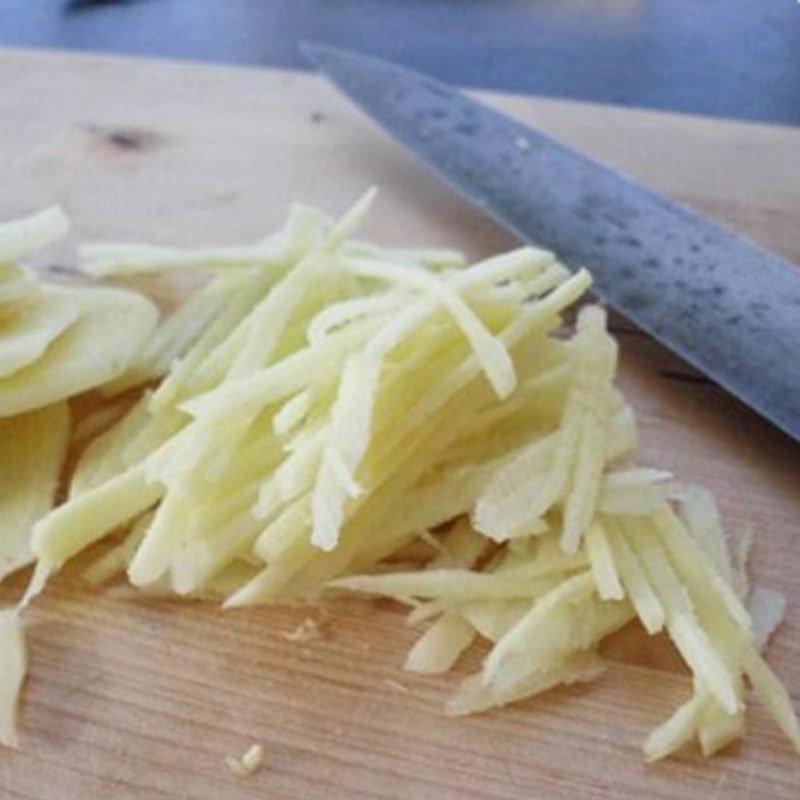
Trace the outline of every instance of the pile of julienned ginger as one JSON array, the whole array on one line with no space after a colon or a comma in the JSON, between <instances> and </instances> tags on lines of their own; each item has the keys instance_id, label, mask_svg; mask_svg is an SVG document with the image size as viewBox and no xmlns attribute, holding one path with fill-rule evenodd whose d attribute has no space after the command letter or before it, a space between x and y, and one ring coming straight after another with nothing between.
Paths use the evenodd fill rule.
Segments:
<instances>
[{"instance_id":1,"label":"pile of julienned ginger","mask_svg":"<svg viewBox=\"0 0 800 800\"><path fill-rule=\"evenodd\" d=\"M665 630L693 673L693 693L644 743L647 758L663 758L694 738L708 755L743 734L745 689L749 682L794 746L800 748L800 735L789 695L758 653L765 626L754 631L741 573L731 563L714 503L708 492L634 463L636 436L633 415L614 383L618 351L600 307L585 304L568 326L564 318L591 285L585 270L572 274L550 253L526 247L470 266L452 251L384 249L352 238L374 196L370 192L336 223L315 209L295 206L283 230L252 246L190 250L132 245L96 245L84 249L79 269L94 278L200 273L208 280L154 328L152 305L141 297L118 289L45 286L16 262L60 232L60 218L53 211L0 228L0 413L0 556L4 574L36 561L26 596L0 621L0 737L14 742L14 708L26 666L21 619L25 607L67 560L107 536L108 546L85 573L92 583L126 579L144 592L222 599L226 607L305 600L345 591L389 596L411 606L412 623L428 626L406 659L407 670L444 673L475 639L490 643L480 672L465 679L447 705L452 714L468 713L522 699L560 684L591 680L602 673L599 642L635 618L652 634ZM96 386L109 402L75 426L72 437L81 453L60 506L47 510L70 435L65 397ZM124 402L135 386L144 387L134 404Z\"/></svg>"}]
</instances>

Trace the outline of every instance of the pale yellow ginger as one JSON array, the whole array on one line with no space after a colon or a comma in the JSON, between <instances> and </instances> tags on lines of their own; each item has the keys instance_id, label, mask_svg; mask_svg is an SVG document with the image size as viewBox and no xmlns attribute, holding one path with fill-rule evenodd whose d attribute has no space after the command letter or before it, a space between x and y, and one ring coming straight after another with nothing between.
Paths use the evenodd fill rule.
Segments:
<instances>
[{"instance_id":1,"label":"pale yellow ginger","mask_svg":"<svg viewBox=\"0 0 800 800\"><path fill-rule=\"evenodd\" d=\"M479 671L464 681L446 706L449 714L472 713L518 700L563 684L594 680L605 667L596 650L604 638L637 618L651 635L666 630L694 676L691 696L644 742L647 759L663 758L693 740L707 756L742 735L748 682L794 746L800 749L800 735L789 695L758 652L784 613L779 600L754 592L755 627L743 595L744 582L732 565L712 495L635 463L637 436L632 413L615 383L618 350L600 306L586 305L571 314L591 283L587 272L571 273L549 253L527 247L470 266L450 251L382 248L352 239L374 196L370 192L337 222L313 209L295 206L284 229L251 246L192 250L102 244L87 250L83 270L92 275L117 276L185 270L208 274L208 282L163 321L121 374L105 387L108 394L158 379L124 417L91 440L72 476L67 500L29 528L42 504L14 489L14 502L37 510L21 517L16 558L38 563L28 601L67 560L114 531L120 537L86 574L93 583L126 577L147 594L220 598L226 606L317 600L323 593L355 592L392 597L412 607L409 623L428 626L405 659L407 671L428 674L446 673L473 642L483 639L490 647ZM25 661L18 612L6 612L0 631L11 645L0 654L5 677L0 712L4 741L13 742L13 707ZM14 358L24 361L72 325L66 307L59 319L15 333ZM264 756L258 748L228 762L237 775L250 774ZM322 634L311 616L285 638L306 643ZM8 275L8 296L27 294L24 274ZM8 235L15 253L26 249Z\"/></svg>"}]
</instances>

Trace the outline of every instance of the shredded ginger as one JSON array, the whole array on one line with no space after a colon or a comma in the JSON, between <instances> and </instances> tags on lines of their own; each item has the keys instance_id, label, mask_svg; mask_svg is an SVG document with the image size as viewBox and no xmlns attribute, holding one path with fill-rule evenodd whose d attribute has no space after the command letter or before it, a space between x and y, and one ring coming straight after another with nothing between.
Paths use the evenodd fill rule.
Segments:
<instances>
[{"instance_id":1,"label":"shredded ginger","mask_svg":"<svg viewBox=\"0 0 800 800\"><path fill-rule=\"evenodd\" d=\"M592 681L604 670L598 648L603 639L637 618L649 633L667 632L694 676L690 697L644 742L647 759L663 758L693 740L709 755L743 734L746 688L749 682L794 747L800 749L800 733L789 695L763 659L732 567L712 495L669 482L670 474L635 464L637 437L633 414L616 384L617 352L603 309L590 303L574 310L591 283L587 271L569 272L551 253L527 247L471 265L450 251L382 248L353 238L374 196L370 193L338 222L315 210L296 205L283 229L253 245L192 250L104 244L85 249L81 269L92 277L199 272L207 283L163 320L125 372L104 386L107 395L148 382L138 401L123 417L90 440L70 477L68 498L35 523L29 549L37 564L37 589L69 559L114 532L118 540L88 571L92 582L126 579L143 592L220 599L225 607L304 601L347 591L387 596L411 606L410 622L426 628L408 656L405 668L416 673L444 673L479 639L490 647L479 671L464 680L446 706L454 716L501 706L563 684ZM2 652L4 740L13 741L10 709L23 662L17 645ZM5 636L21 645L16 617L6 617ZM314 635L301 627L291 639Z\"/></svg>"}]
</instances>

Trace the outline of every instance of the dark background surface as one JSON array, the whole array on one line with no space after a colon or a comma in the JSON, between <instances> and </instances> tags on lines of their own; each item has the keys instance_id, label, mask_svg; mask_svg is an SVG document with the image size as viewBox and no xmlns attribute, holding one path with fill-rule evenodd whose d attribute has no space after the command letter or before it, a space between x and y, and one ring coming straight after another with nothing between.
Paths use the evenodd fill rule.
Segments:
<instances>
[{"instance_id":1,"label":"dark background surface","mask_svg":"<svg viewBox=\"0 0 800 800\"><path fill-rule=\"evenodd\" d=\"M800 124L800 3L796 0L0 0L0 44L177 57L229 63L303 67L296 44L306 38L357 48L411 65L445 80L471 86L780 123Z\"/></svg>"}]
</instances>

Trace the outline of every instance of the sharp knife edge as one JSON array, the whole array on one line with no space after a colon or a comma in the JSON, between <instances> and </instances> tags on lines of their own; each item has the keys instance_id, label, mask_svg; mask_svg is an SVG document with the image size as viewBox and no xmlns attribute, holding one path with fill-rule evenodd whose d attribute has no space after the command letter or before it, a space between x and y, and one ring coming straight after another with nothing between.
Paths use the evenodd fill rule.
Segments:
<instances>
[{"instance_id":1,"label":"sharp knife edge","mask_svg":"<svg viewBox=\"0 0 800 800\"><path fill-rule=\"evenodd\" d=\"M381 60L308 43L302 48L311 61L363 110L460 193L522 239L555 251L570 267L589 267L595 278L594 289L602 299L796 439L800 440L800 270L777 256L580 153L436 81Z\"/></svg>"}]
</instances>

